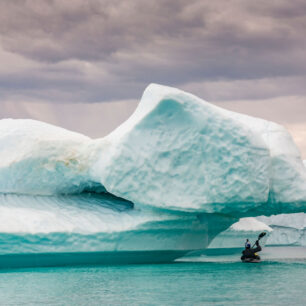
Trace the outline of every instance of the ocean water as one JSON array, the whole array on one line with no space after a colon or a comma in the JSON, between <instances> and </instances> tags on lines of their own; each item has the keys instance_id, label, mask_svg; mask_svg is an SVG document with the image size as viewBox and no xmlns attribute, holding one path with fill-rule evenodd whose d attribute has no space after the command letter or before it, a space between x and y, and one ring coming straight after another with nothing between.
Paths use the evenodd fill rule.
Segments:
<instances>
[{"instance_id":1,"label":"ocean water","mask_svg":"<svg viewBox=\"0 0 306 306\"><path fill-rule=\"evenodd\" d=\"M189 258L184 261L170 264L95 266L13 269L15 270L0 270L0 305L7 305L306 305L306 260L302 258L293 258L269 260L264 261L259 264L245 264L238 261L229 261L224 256L223 259L206 261L205 257Z\"/></svg>"}]
</instances>

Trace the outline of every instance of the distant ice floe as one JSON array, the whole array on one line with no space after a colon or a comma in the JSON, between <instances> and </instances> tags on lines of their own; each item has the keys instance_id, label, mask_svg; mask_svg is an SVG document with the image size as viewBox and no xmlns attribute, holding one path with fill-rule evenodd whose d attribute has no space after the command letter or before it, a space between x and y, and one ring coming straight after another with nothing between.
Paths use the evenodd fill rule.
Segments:
<instances>
[{"instance_id":1,"label":"distant ice floe","mask_svg":"<svg viewBox=\"0 0 306 306\"><path fill-rule=\"evenodd\" d=\"M266 235L263 239L261 239L260 243L263 247L265 245L268 237L273 230L271 227L260 221L255 218L250 217L248 218L242 218L237 222L233 224L230 228L221 233L210 243L209 248L239 248L243 249L247 238L253 245L258 238L259 234L265 231Z\"/></svg>"},{"instance_id":2,"label":"distant ice floe","mask_svg":"<svg viewBox=\"0 0 306 306\"><path fill-rule=\"evenodd\" d=\"M275 245L282 246L286 245L295 246L306 246L306 213L298 213L296 214L285 214L275 215L268 217L262 216L256 218L259 220L270 226L273 230L269 237L267 241L267 245Z\"/></svg>"}]
</instances>

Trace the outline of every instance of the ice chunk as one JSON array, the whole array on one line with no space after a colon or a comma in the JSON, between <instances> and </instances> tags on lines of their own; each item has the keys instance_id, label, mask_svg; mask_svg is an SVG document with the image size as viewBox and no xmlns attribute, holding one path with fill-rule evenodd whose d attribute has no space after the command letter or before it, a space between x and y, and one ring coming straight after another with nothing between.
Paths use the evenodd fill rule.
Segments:
<instances>
[{"instance_id":1,"label":"ice chunk","mask_svg":"<svg viewBox=\"0 0 306 306\"><path fill-rule=\"evenodd\" d=\"M272 228L265 224L266 223L261 222L255 218L250 217L248 218L242 218L237 222L233 224L230 228L231 231L243 231L258 232L260 233L264 231L267 232L271 232L272 230Z\"/></svg>"}]
</instances>

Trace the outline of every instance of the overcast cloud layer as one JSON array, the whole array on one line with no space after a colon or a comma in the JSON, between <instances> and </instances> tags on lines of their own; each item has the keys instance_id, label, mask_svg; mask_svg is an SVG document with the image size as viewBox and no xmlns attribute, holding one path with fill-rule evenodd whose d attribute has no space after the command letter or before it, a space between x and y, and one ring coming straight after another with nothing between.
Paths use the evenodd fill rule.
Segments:
<instances>
[{"instance_id":1,"label":"overcast cloud layer","mask_svg":"<svg viewBox=\"0 0 306 306\"><path fill-rule=\"evenodd\" d=\"M158 0L153 1L133 0L112 1L54 0L16 0L12 1L0 0L0 10L1 66L0 79L1 99L15 99L44 100L58 102L96 102L123 99L139 98L145 86L149 83L154 82L181 87L202 87L201 93L211 99L216 100L239 98L264 98L279 95L306 95L305 79L306 69L306 40L305 36L306 20L306 2L301 0L285 1L248 1ZM246 90L241 86L239 94L233 81L242 81L252 91Z\"/></svg>"},{"instance_id":2,"label":"overcast cloud layer","mask_svg":"<svg viewBox=\"0 0 306 306\"><path fill-rule=\"evenodd\" d=\"M0 0L0 102L7 107L11 103L42 103L57 105L65 103L85 103L138 100L148 83L155 82L185 89L209 101L236 101L247 113L249 108L261 108L266 98L294 105L292 96L301 101L296 112L296 121L290 124L306 125L306 34L306 2L302 0L255 1L235 0L208 1L204 0L157 0L153 1L133 0L108 1L104 0L16 0L12 1ZM117 115L124 118L118 109ZM6 115L3 107L1 115Z\"/></svg>"}]
</instances>

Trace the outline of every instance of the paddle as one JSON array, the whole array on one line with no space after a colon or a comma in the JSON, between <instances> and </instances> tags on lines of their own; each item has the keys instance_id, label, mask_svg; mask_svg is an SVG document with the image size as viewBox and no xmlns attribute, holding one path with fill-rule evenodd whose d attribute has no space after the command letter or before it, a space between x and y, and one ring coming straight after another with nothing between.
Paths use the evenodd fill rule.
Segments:
<instances>
[{"instance_id":1,"label":"paddle","mask_svg":"<svg viewBox=\"0 0 306 306\"><path fill-rule=\"evenodd\" d=\"M260 233L257 240L258 240L258 241L266 235L266 232L261 232L263 233ZM257 244L255 243L252 248L255 248L253 247Z\"/></svg>"}]
</instances>

